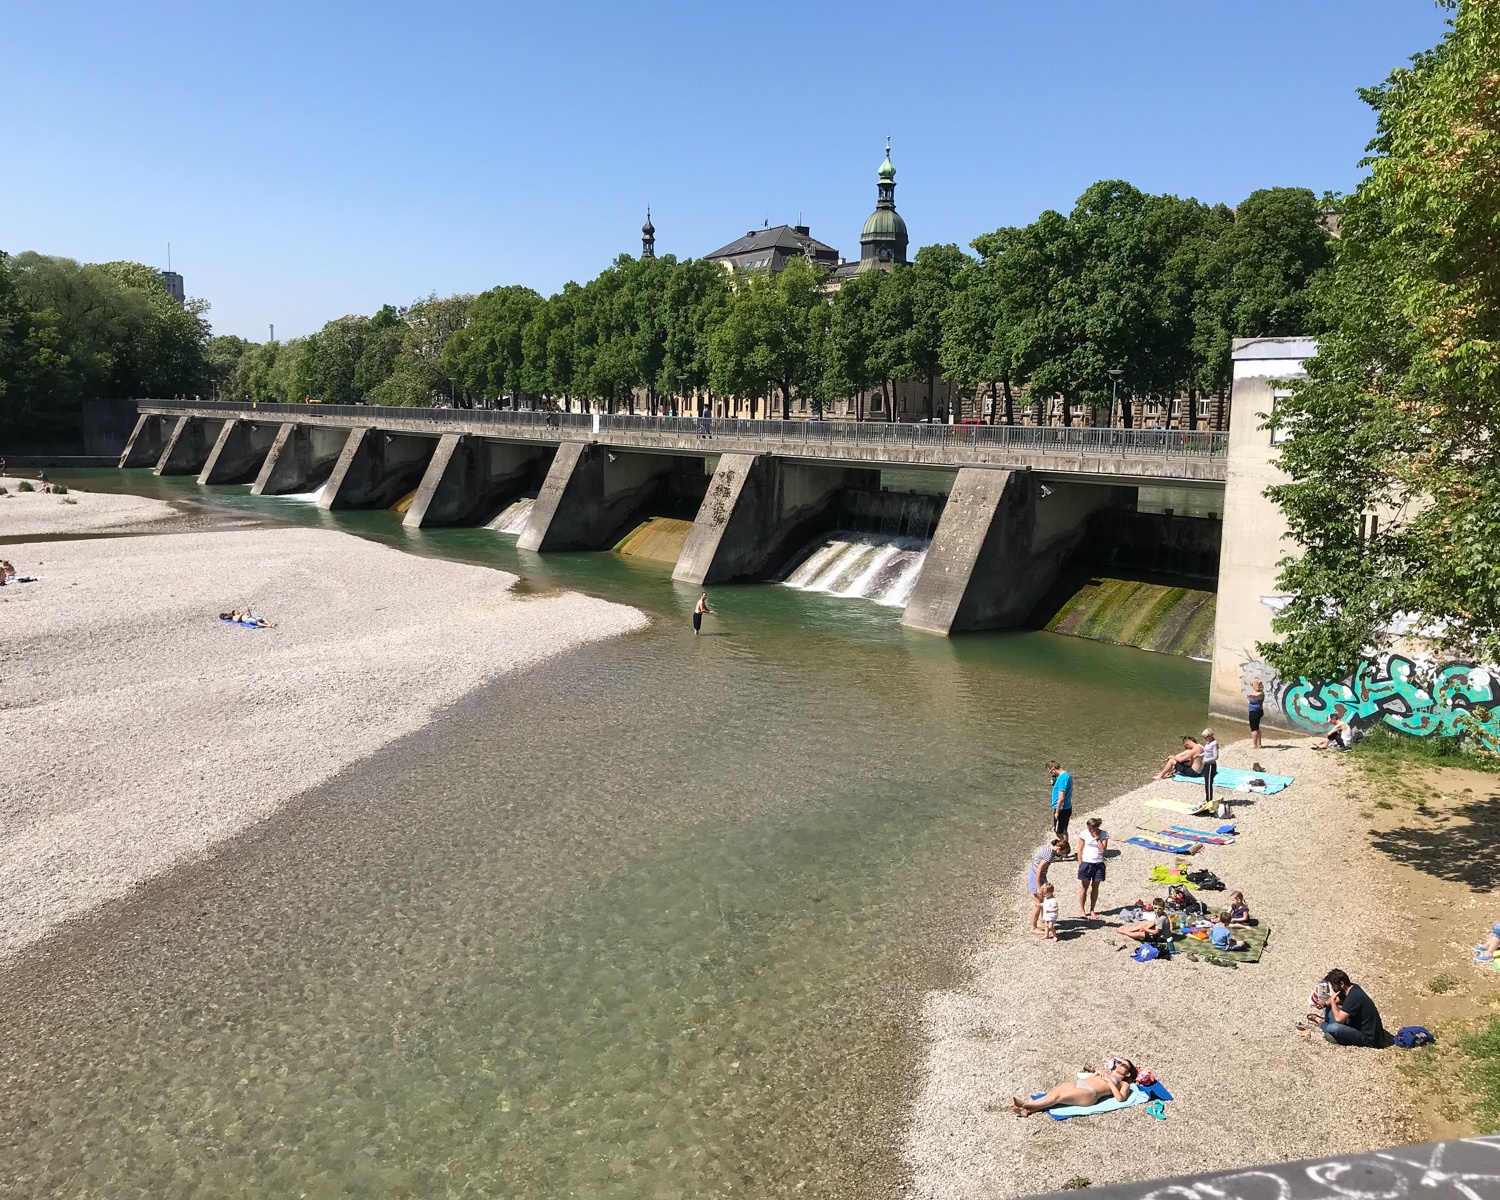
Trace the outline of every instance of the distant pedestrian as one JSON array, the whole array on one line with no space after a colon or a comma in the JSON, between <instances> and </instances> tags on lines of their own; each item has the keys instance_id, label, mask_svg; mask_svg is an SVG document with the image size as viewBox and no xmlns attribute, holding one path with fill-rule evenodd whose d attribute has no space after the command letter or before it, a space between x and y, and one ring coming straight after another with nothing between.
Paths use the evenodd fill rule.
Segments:
<instances>
[{"instance_id":1,"label":"distant pedestrian","mask_svg":"<svg viewBox=\"0 0 1500 1200\"><path fill-rule=\"evenodd\" d=\"M1049 760L1046 765L1052 782L1051 793L1051 802L1054 834L1067 844L1072 805L1072 782L1070 773L1062 769L1057 761Z\"/></svg>"},{"instance_id":2,"label":"distant pedestrian","mask_svg":"<svg viewBox=\"0 0 1500 1200\"><path fill-rule=\"evenodd\" d=\"M1102 828L1102 820L1095 816L1087 820L1085 829L1078 839L1077 849L1079 860L1078 873L1080 918L1098 920L1097 907L1099 889L1106 876L1105 860L1110 833Z\"/></svg>"},{"instance_id":3,"label":"distant pedestrian","mask_svg":"<svg viewBox=\"0 0 1500 1200\"><path fill-rule=\"evenodd\" d=\"M1219 751L1219 744L1212 729L1205 729L1202 735L1203 739L1201 755L1202 776L1204 784L1206 802L1212 805L1214 782L1216 776Z\"/></svg>"},{"instance_id":4,"label":"distant pedestrian","mask_svg":"<svg viewBox=\"0 0 1500 1200\"><path fill-rule=\"evenodd\" d=\"M704 614L715 615L715 611L707 604L707 594L703 591L696 602L693 613L693 629L695 637L700 634Z\"/></svg>"},{"instance_id":5,"label":"distant pedestrian","mask_svg":"<svg viewBox=\"0 0 1500 1200\"><path fill-rule=\"evenodd\" d=\"M710 411L709 406L705 405L701 407L698 419L698 437L705 439L710 437Z\"/></svg>"},{"instance_id":6,"label":"distant pedestrian","mask_svg":"<svg viewBox=\"0 0 1500 1200\"><path fill-rule=\"evenodd\" d=\"M1260 724L1263 716L1265 696L1263 680L1256 678L1247 696L1248 706L1248 721L1251 732L1252 748L1261 748Z\"/></svg>"}]
</instances>

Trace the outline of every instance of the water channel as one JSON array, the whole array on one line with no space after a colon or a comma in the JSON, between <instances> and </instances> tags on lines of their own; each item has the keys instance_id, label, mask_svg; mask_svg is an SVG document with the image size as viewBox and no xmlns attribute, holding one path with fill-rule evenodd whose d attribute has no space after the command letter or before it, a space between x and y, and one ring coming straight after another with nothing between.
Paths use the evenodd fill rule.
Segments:
<instances>
[{"instance_id":1,"label":"water channel","mask_svg":"<svg viewBox=\"0 0 1500 1200\"><path fill-rule=\"evenodd\" d=\"M1173 735L1203 723L1208 669L1200 663L1032 631L940 639L899 630L899 608L791 587L751 585L710 589L718 615L696 641L687 626L695 591L672 584L669 567L609 553L533 556L488 528L406 532L392 513L342 512L139 472L55 472L72 485L163 496L189 507L196 529L246 519L326 524L410 550L515 570L526 589L573 588L641 607L654 619L646 632L578 652L473 695L435 724L366 760L237 840L59 933L0 971L0 1197L873 1197L899 1193L901 1131L922 1052L913 1015L924 989L949 984L998 884L1009 894L1023 854L1045 831L1047 757L1075 766L1081 810L1143 780Z\"/></svg>"}]
</instances>

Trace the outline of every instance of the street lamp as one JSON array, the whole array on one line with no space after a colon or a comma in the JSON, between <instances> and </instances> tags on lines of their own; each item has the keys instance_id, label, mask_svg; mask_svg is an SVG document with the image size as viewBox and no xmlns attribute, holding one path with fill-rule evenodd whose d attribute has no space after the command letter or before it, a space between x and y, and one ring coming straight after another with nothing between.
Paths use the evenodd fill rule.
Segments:
<instances>
[{"instance_id":1,"label":"street lamp","mask_svg":"<svg viewBox=\"0 0 1500 1200\"><path fill-rule=\"evenodd\" d=\"M688 378L688 374L685 370L678 373L677 377L679 382L679 396L684 405L687 399L686 394L686 382Z\"/></svg>"},{"instance_id":2,"label":"street lamp","mask_svg":"<svg viewBox=\"0 0 1500 1200\"><path fill-rule=\"evenodd\" d=\"M1118 419L1116 413L1118 406L1118 383L1123 374L1123 369L1111 369L1107 372L1111 379L1112 390L1111 427L1115 426Z\"/></svg>"}]
</instances>

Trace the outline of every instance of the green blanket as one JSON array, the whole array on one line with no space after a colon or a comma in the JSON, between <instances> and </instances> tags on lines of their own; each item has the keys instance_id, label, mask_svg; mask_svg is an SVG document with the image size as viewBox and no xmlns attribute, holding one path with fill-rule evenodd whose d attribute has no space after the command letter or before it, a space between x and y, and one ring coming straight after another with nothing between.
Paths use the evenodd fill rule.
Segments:
<instances>
[{"instance_id":1,"label":"green blanket","mask_svg":"<svg viewBox=\"0 0 1500 1200\"><path fill-rule=\"evenodd\" d=\"M1210 942L1183 935L1174 938L1173 949L1184 956L1219 962L1232 962L1237 963L1258 962L1265 948L1270 928L1266 922L1260 921L1255 927L1231 930L1233 936L1248 943L1248 950L1236 952L1215 949Z\"/></svg>"}]
</instances>

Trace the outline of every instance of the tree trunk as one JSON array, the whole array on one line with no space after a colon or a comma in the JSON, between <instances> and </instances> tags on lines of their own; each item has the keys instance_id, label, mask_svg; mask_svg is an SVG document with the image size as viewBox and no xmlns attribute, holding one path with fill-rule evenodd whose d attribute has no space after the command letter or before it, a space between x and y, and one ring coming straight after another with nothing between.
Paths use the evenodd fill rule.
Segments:
<instances>
[{"instance_id":1,"label":"tree trunk","mask_svg":"<svg viewBox=\"0 0 1500 1200\"><path fill-rule=\"evenodd\" d=\"M1014 400L1008 375L1003 376L1001 381L1004 409L1004 423L1008 426L1014 426L1016 422Z\"/></svg>"},{"instance_id":2,"label":"tree trunk","mask_svg":"<svg viewBox=\"0 0 1500 1200\"><path fill-rule=\"evenodd\" d=\"M1187 429L1196 431L1197 425L1197 399L1200 391L1195 387L1190 387L1188 391Z\"/></svg>"},{"instance_id":3,"label":"tree trunk","mask_svg":"<svg viewBox=\"0 0 1500 1200\"><path fill-rule=\"evenodd\" d=\"M1134 402L1131 396L1127 395L1126 401L1120 407L1120 417L1123 428L1128 430L1135 428L1134 409Z\"/></svg>"},{"instance_id":4,"label":"tree trunk","mask_svg":"<svg viewBox=\"0 0 1500 1200\"><path fill-rule=\"evenodd\" d=\"M1071 401L1070 397L1064 393L1061 400L1061 423L1064 428L1071 428L1072 424Z\"/></svg>"},{"instance_id":5,"label":"tree trunk","mask_svg":"<svg viewBox=\"0 0 1500 1200\"><path fill-rule=\"evenodd\" d=\"M895 423L896 404L894 382L890 377L886 377L886 397L887 423Z\"/></svg>"},{"instance_id":6,"label":"tree trunk","mask_svg":"<svg viewBox=\"0 0 1500 1200\"><path fill-rule=\"evenodd\" d=\"M1215 394L1213 421L1212 429L1223 432L1227 427L1227 389L1221 387Z\"/></svg>"}]
</instances>

